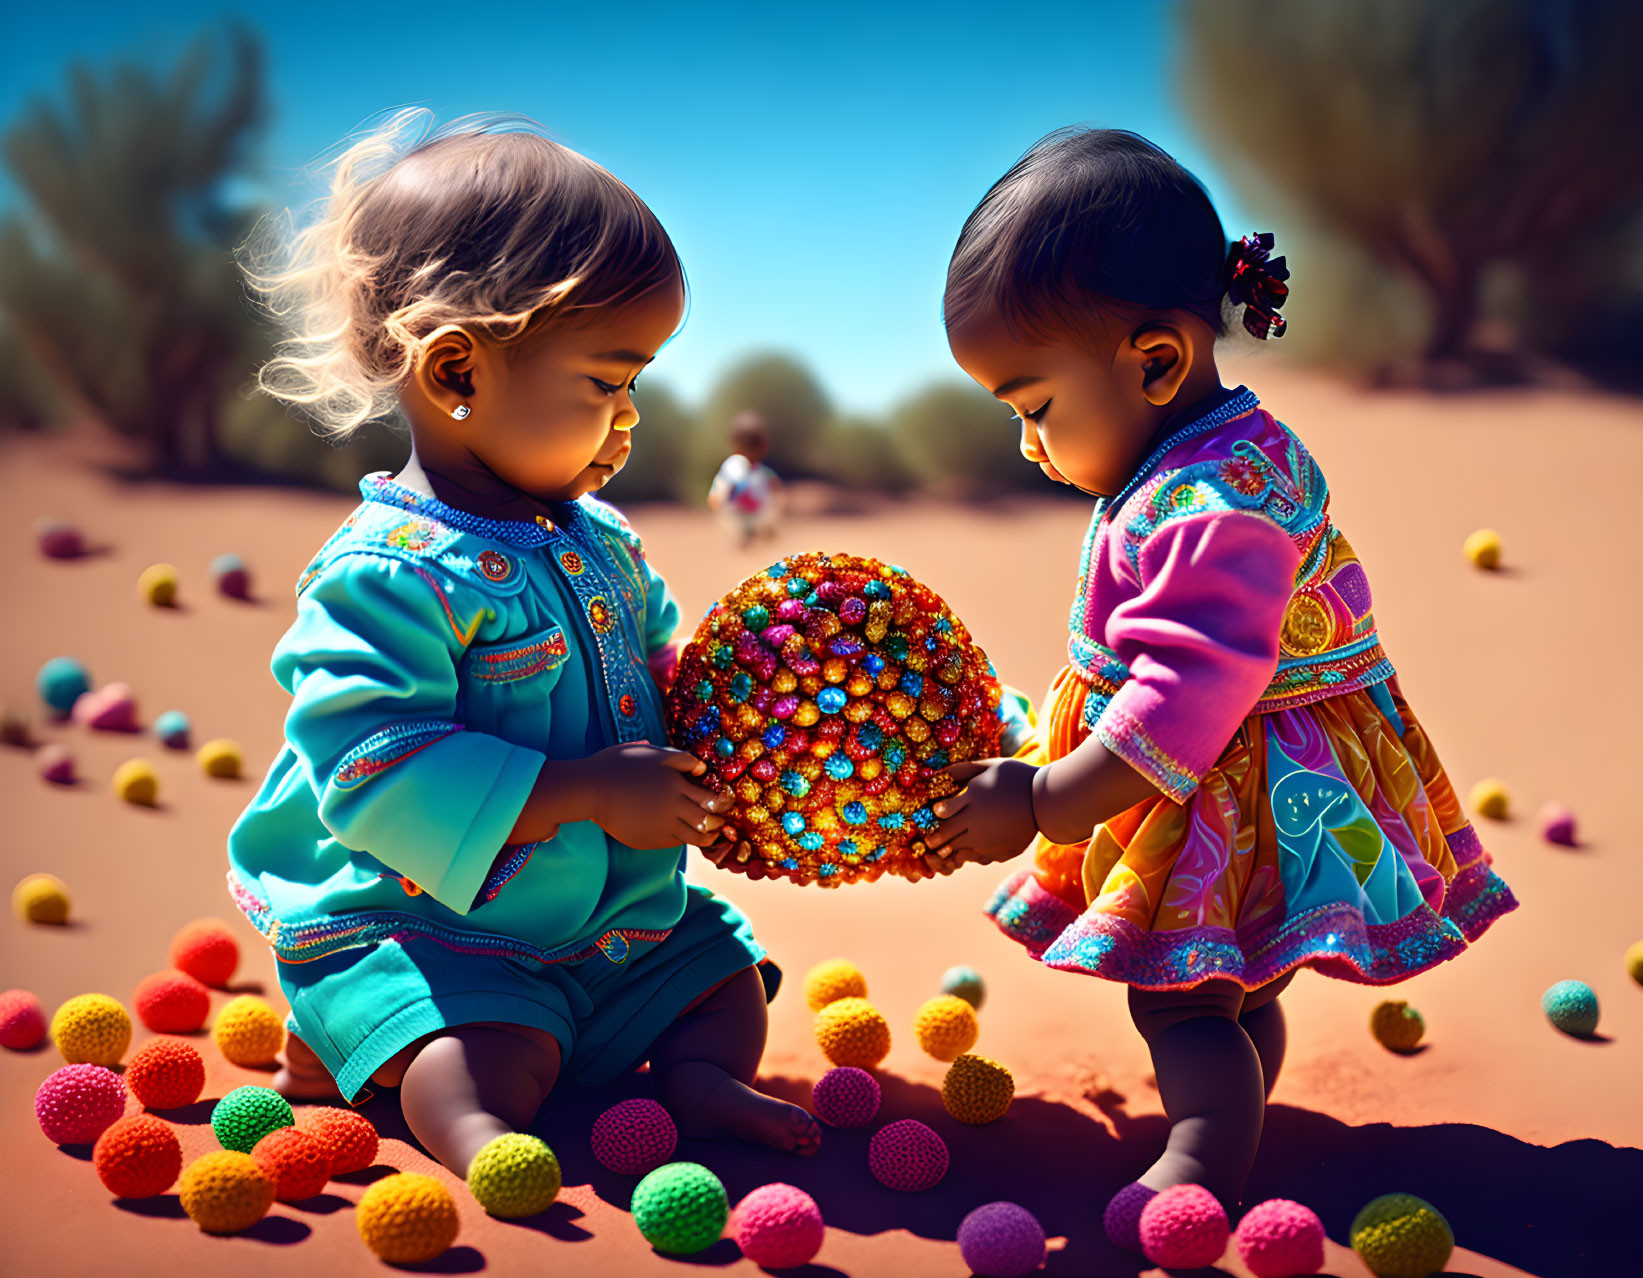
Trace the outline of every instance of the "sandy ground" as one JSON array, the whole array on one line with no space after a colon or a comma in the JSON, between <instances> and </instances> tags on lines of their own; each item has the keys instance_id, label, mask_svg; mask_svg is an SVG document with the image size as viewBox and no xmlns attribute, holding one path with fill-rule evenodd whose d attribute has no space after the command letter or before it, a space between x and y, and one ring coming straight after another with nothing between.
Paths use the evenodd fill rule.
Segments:
<instances>
[{"instance_id":1,"label":"sandy ground","mask_svg":"<svg viewBox=\"0 0 1643 1278\"><path fill-rule=\"evenodd\" d=\"M1378 1048L1365 1024L1382 991L1302 973L1285 996L1292 1042L1248 1193L1299 1198L1320 1212L1331 1238L1325 1272L1343 1278L1369 1274L1344 1244L1353 1213L1372 1196L1397 1189L1425 1196L1447 1214L1459 1241L1449 1273L1481 1277L1643 1274L1627 1224L1643 1181L1643 991L1627 979L1620 956L1643 932L1643 871L1635 836L1643 599L1621 535L1643 472L1643 412L1635 402L1557 393L1369 397L1273 366L1237 369L1310 444L1333 482L1333 513L1370 569L1383 633L1406 689L1460 787L1494 774L1511 787L1513 818L1479 828L1523 906L1459 959L1398 988L1427 1017L1427 1047L1404 1059ZM865 1171L866 1132L831 1132L813 1162L718 1145L680 1147L721 1174L733 1198L772 1179L802 1185L820 1201L830 1230L808 1278L961 1275L955 1229L967 1210L998 1197L1027 1204L1054 1238L1048 1274L1158 1274L1105 1244L1098 1221L1105 1199L1155 1158L1168 1128L1119 986L1038 968L979 912L1002 870L972 866L944 881L816 891L742 879L701 864L695 874L742 904L791 980L772 1008L765 1085L801 1103L824 1067L797 984L811 963L839 954L857 961L895 1032L881 1117L924 1118L950 1140L954 1166L939 1188L913 1197L881 1189ZM256 777L278 749L286 699L267 671L269 653L291 616L297 571L353 504L347 498L286 491L124 486L106 476L88 439L0 443L0 539L6 615L0 698L35 709L33 673L62 652L136 688L143 722L174 706L193 716L197 740L222 735L242 741ZM89 1166L90 1147L55 1148L40 1136L29 1102L59 1060L49 1047L0 1054L0 1204L9 1273L71 1277L118 1266L134 1278L192 1265L255 1275L373 1270L348 1208L388 1167L436 1173L457 1191L463 1234L432 1272L656 1274L679 1270L643 1243L626 1212L632 1181L601 1171L586 1150L590 1119L616 1096L644 1091L642 1075L603 1095L561 1093L545 1105L535 1128L561 1155L567 1186L553 1210L521 1224L492 1220L410 1139L391 1089L365 1107L386 1138L378 1166L227 1240L198 1232L172 1195L136 1202L111 1200ZM256 783L211 780L154 741L48 725L43 738L71 742L86 780L69 790L36 781L26 752L0 749L4 885L45 869L71 885L75 920L66 928L0 924L0 986L32 988L50 1010L73 994L100 990L127 1002L141 977L164 967L171 932L201 914L228 918L245 943L234 992L263 992L284 1012L270 956L223 889L224 835ZM968 508L919 501L848 511L817 503L786 526L776 550L852 550L900 562L945 595L1011 682L1039 693L1062 661L1066 609L1086 508L1059 500ZM939 1105L942 1066L917 1051L910 1018L950 964L974 964L990 984L978 1048L1014 1069L1018 1096L1005 1121L963 1129ZM703 511L641 507L629 512L690 618L773 553L729 553ZM1582 1042L1551 1029L1538 1009L1542 990L1564 977L1590 982L1603 1006L1599 1036ZM268 1075L227 1065L205 1037L207 1098L176 1115L187 1159L212 1149L211 1100ZM31 550L30 525L41 514L77 520L101 551L77 562L46 562ZM121 805L107 786L114 767L133 754L153 759L163 781L158 811ZM223 550L242 554L257 575L257 601L237 604L211 593L206 565ZM137 572L162 559L181 569L183 606L155 611L135 598ZM1561 849L1538 840L1532 814L1547 799L1566 801L1580 816L1581 846ZM1460 541L1480 524L1502 532L1507 567L1485 575L1462 561ZM689 1263L753 1273L727 1240ZM1248 1275L1232 1250L1211 1274Z\"/></svg>"}]
</instances>

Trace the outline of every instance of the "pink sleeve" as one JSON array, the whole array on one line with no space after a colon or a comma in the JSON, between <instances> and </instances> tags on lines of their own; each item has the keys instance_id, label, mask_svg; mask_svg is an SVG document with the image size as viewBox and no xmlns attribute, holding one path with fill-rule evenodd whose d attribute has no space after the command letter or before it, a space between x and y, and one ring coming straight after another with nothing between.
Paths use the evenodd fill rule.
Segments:
<instances>
[{"instance_id":1,"label":"pink sleeve","mask_svg":"<svg viewBox=\"0 0 1643 1278\"><path fill-rule=\"evenodd\" d=\"M1110 613L1105 639L1131 673L1095 723L1095 735L1175 801L1185 801L1254 707L1275 672L1279 654L1279 634L1301 554L1285 532L1264 516L1254 513L1221 511L1170 520L1145 540L1138 553L1142 592Z\"/></svg>"}]
</instances>

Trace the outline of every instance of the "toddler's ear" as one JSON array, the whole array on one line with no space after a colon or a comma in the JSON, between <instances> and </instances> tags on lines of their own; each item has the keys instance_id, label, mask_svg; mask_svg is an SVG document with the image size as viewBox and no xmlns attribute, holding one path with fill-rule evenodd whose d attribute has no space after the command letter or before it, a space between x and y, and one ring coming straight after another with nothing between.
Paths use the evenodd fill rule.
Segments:
<instances>
[{"instance_id":1,"label":"toddler's ear","mask_svg":"<svg viewBox=\"0 0 1643 1278\"><path fill-rule=\"evenodd\" d=\"M1123 384L1137 386L1146 401L1156 407L1165 407L1173 401L1192 368L1197 351L1193 335L1188 329L1168 324L1150 324L1134 330L1127 342L1120 343L1118 358L1129 365Z\"/></svg>"}]
</instances>

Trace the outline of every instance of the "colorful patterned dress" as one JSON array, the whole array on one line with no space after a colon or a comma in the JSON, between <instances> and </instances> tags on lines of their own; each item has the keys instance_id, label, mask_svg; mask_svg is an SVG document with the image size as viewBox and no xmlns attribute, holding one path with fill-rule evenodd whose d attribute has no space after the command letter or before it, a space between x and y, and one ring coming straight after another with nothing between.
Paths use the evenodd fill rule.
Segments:
<instances>
[{"instance_id":1,"label":"colorful patterned dress","mask_svg":"<svg viewBox=\"0 0 1643 1278\"><path fill-rule=\"evenodd\" d=\"M1242 387L1218 396L1161 442L1121 492L1097 503L1086 539L1070 622L1069 663L1054 683L1021 759L1043 764L1068 754L1091 733L1154 782L1161 792L1112 818L1075 846L1035 840L1031 865L1010 875L985 908L1001 928L1047 965L1154 989L1184 989L1223 975L1252 990L1299 966L1358 983L1393 984L1455 956L1517 903L1478 841L1380 643L1364 569L1329 517L1325 478L1298 438Z\"/></svg>"}]
</instances>

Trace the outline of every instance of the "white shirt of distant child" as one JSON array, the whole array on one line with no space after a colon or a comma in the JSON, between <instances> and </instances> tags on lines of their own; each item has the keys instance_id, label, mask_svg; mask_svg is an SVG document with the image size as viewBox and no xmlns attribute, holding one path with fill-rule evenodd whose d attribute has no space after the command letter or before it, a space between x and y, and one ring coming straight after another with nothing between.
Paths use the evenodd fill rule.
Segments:
<instances>
[{"instance_id":1,"label":"white shirt of distant child","mask_svg":"<svg viewBox=\"0 0 1643 1278\"><path fill-rule=\"evenodd\" d=\"M720 516L736 530L748 533L767 530L773 526L777 512L774 491L780 481L772 469L761 462L754 462L742 453L732 453L720 466L710 490L709 503L720 511Z\"/></svg>"}]
</instances>

